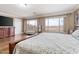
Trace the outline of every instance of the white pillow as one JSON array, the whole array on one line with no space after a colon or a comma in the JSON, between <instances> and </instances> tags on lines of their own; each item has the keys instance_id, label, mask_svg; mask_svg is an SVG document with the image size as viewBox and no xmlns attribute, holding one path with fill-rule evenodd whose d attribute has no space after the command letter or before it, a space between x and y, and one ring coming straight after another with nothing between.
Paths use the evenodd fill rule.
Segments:
<instances>
[{"instance_id":1,"label":"white pillow","mask_svg":"<svg viewBox=\"0 0 79 59\"><path fill-rule=\"evenodd\" d=\"M77 30L73 32L72 35L74 37L79 40L79 30Z\"/></svg>"}]
</instances>

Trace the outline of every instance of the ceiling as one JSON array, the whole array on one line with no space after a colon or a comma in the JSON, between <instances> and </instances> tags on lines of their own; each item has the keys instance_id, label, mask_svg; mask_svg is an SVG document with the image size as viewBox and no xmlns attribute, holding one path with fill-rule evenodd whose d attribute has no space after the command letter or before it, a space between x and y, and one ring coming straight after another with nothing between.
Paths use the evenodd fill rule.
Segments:
<instances>
[{"instance_id":1,"label":"ceiling","mask_svg":"<svg viewBox=\"0 0 79 59\"><path fill-rule=\"evenodd\" d=\"M33 18L38 16L42 17L40 16L49 16L61 14L68 13L72 12L78 5L79 7L79 5L75 4L28 4L25 6L24 7L22 3L22 5L20 4L0 4L0 15L11 16L12 17L25 18Z\"/></svg>"}]
</instances>

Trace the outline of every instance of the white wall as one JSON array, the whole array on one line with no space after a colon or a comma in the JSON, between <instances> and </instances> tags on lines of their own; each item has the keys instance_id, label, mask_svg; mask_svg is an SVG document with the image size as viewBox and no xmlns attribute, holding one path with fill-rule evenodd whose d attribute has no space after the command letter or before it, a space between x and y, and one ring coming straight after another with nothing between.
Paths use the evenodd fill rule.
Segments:
<instances>
[{"instance_id":1,"label":"white wall","mask_svg":"<svg viewBox=\"0 0 79 59\"><path fill-rule=\"evenodd\" d=\"M22 34L22 20L17 18L14 18L13 23L13 24L15 28L15 35L20 34Z\"/></svg>"}]
</instances>

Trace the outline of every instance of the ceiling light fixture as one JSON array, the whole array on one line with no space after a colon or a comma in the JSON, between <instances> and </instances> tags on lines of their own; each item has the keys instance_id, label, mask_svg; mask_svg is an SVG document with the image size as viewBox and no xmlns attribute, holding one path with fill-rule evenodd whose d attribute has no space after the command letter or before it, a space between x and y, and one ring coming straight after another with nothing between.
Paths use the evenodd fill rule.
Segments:
<instances>
[{"instance_id":1,"label":"ceiling light fixture","mask_svg":"<svg viewBox=\"0 0 79 59\"><path fill-rule=\"evenodd\" d=\"M22 7L26 7L28 5L26 4L18 4Z\"/></svg>"},{"instance_id":2,"label":"ceiling light fixture","mask_svg":"<svg viewBox=\"0 0 79 59\"><path fill-rule=\"evenodd\" d=\"M27 6L27 4L23 4L26 6Z\"/></svg>"}]
</instances>

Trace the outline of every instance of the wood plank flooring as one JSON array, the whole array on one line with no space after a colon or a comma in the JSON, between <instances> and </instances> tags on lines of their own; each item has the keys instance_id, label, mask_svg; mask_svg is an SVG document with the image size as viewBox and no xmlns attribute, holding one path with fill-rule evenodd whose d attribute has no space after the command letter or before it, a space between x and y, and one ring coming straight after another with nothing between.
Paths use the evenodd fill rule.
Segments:
<instances>
[{"instance_id":1,"label":"wood plank flooring","mask_svg":"<svg viewBox=\"0 0 79 59\"><path fill-rule=\"evenodd\" d=\"M12 42L24 39L28 37L27 35L17 35L15 36L2 39L0 39L0 54L9 54L9 42Z\"/></svg>"},{"instance_id":2,"label":"wood plank flooring","mask_svg":"<svg viewBox=\"0 0 79 59\"><path fill-rule=\"evenodd\" d=\"M0 54L8 54L9 52L9 39L7 38L3 39L0 39Z\"/></svg>"}]
</instances>

